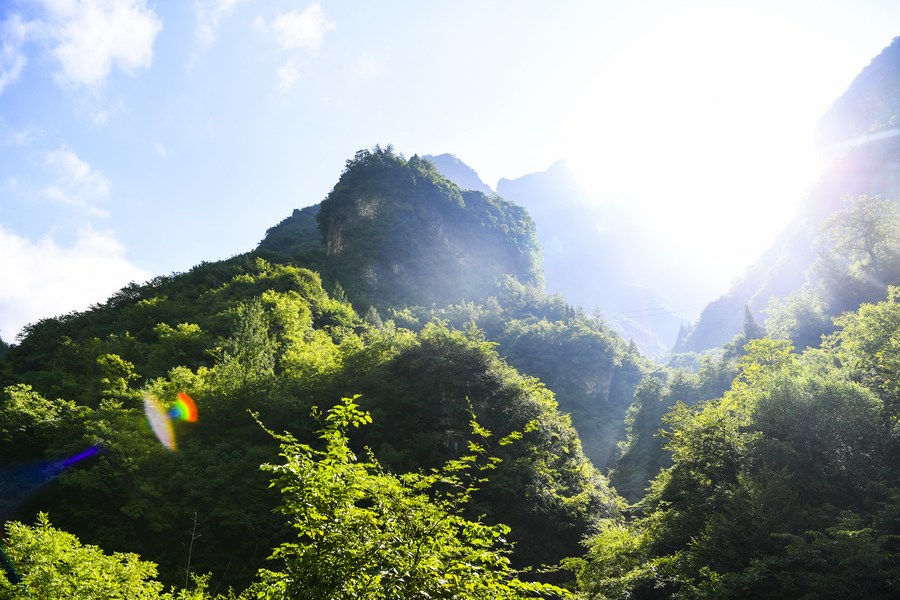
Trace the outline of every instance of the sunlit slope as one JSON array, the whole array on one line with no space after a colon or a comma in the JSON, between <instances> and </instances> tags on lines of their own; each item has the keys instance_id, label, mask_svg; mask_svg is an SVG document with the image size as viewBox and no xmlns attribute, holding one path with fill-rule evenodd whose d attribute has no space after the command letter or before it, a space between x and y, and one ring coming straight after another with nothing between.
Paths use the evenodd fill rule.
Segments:
<instances>
[{"instance_id":1,"label":"sunlit slope","mask_svg":"<svg viewBox=\"0 0 900 600\"><path fill-rule=\"evenodd\" d=\"M802 210L769 250L734 284L727 294L708 305L695 325L675 346L675 351L698 351L723 345L740 331L745 303L749 305L760 322L764 322L770 298L786 298L806 283L817 284L816 275L810 270L829 244L821 235L822 224L832 215L848 206L844 199L863 195L878 196L896 202L900 199L900 131L897 120L900 115L900 38L898 38L865 68L820 121L822 151L829 160L828 167L819 181L810 191ZM854 308L823 297L825 316ZM897 281L881 281L880 286L886 293L886 285Z\"/></svg>"}]
</instances>

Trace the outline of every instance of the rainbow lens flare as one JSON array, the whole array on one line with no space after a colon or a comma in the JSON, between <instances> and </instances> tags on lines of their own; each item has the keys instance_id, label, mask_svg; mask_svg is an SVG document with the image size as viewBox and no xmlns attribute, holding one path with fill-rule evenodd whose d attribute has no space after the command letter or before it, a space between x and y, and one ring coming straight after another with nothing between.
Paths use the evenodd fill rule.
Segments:
<instances>
[{"instance_id":1,"label":"rainbow lens flare","mask_svg":"<svg viewBox=\"0 0 900 600\"><path fill-rule=\"evenodd\" d=\"M163 446L172 451L177 449L174 429L171 421L160 402L155 398L149 394L144 397L144 411L148 422L154 434Z\"/></svg>"},{"instance_id":2,"label":"rainbow lens flare","mask_svg":"<svg viewBox=\"0 0 900 600\"><path fill-rule=\"evenodd\" d=\"M176 434L173 424L173 420L183 421L193 423L197 421L197 408L192 398L184 392L178 392L177 399L171 408L167 411L161 402L148 393L144 400L144 411L148 422L154 434L163 446L172 451L177 450Z\"/></svg>"},{"instance_id":3,"label":"rainbow lens flare","mask_svg":"<svg viewBox=\"0 0 900 600\"><path fill-rule=\"evenodd\" d=\"M192 398L187 394L180 391L177 395L177 401L169 412L169 416L174 419L180 420L193 423L197 421L197 408Z\"/></svg>"}]
</instances>

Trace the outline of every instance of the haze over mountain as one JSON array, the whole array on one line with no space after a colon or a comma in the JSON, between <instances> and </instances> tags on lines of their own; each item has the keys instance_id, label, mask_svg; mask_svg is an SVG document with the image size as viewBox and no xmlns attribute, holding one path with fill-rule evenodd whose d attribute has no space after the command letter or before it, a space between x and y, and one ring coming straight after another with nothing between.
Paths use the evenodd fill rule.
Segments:
<instances>
[{"instance_id":1,"label":"haze over mountain","mask_svg":"<svg viewBox=\"0 0 900 600\"><path fill-rule=\"evenodd\" d=\"M900 113L900 37L896 39L866 66L820 120L820 141L823 154L830 159L826 171L809 192L802 208L768 251L735 282L727 294L709 304L693 327L676 345L675 351L697 351L721 346L740 331L745 304L749 306L760 323L767 317L766 309L772 298L784 298L796 291L812 276L810 270L817 257L817 241L822 223L831 215L845 207L845 198L863 195L880 196L895 202L900 201L900 130L897 126Z\"/></svg>"},{"instance_id":2,"label":"haze over mountain","mask_svg":"<svg viewBox=\"0 0 900 600\"><path fill-rule=\"evenodd\" d=\"M671 347L680 328L690 317L675 311L661 295L660 278L666 270L660 266L666 260L645 250L653 241L646 238L639 223L611 204L598 202L583 189L564 161L558 161L545 171L522 176L514 180L502 178L497 184L497 194L527 209L536 226L537 238L541 245L544 287L547 292L560 294L568 301L590 312L597 310L627 339L633 339L641 350L649 356L660 357ZM446 154L429 158L443 175L464 189L490 190L473 169L457 157Z\"/></svg>"},{"instance_id":3,"label":"haze over mountain","mask_svg":"<svg viewBox=\"0 0 900 600\"><path fill-rule=\"evenodd\" d=\"M422 157L436 166L440 173L456 184L462 189L479 191L486 194L491 194L495 192L491 187L484 183L478 174L469 166L452 154L445 153L437 156L425 155Z\"/></svg>"},{"instance_id":4,"label":"haze over mountain","mask_svg":"<svg viewBox=\"0 0 900 600\"><path fill-rule=\"evenodd\" d=\"M827 170L809 191L801 209L765 253L742 274L737 275L728 293L707 305L701 316L698 303L685 303L683 292L699 285L705 273L684 269L680 264L669 262L666 252L654 247L659 241L648 236L641 221L611 200L604 202L586 192L562 160L550 166L547 171L497 182L498 194L525 207L535 221L542 249L546 289L588 309L599 308L622 334L635 340L643 352L658 357L674 346L675 352L704 350L724 345L742 329L746 304L760 323L767 319L766 309L772 298L785 298L802 286L817 255L816 246L819 226L828 216L843 207L842 198L864 194L896 199L900 196L900 144L896 127L900 64L897 39L866 67L821 119L819 129L820 149L830 162ZM434 160L441 172L462 187L472 186L489 190L474 171L453 155L442 155ZM699 315L699 319L691 328L681 328ZM602 173L597 173L597 187L602 189ZM680 300L673 303L665 299L670 293Z\"/></svg>"},{"instance_id":5,"label":"haze over mountain","mask_svg":"<svg viewBox=\"0 0 900 600\"><path fill-rule=\"evenodd\" d=\"M408 161L389 147L360 152L350 161L335 188L321 204L299 210L268 230L255 252L269 260L294 263L318 271L326 287L349 300L370 321L392 320L395 324L415 328L437 316L460 328L478 325L491 340L501 343L497 350L517 368L548 383L566 412L571 412L586 453L597 465L608 465L615 459L615 446L624 434L623 419L637 381L636 352L604 325L568 303L563 296L544 297L538 233L526 209L495 194L462 189L440 175L432 163L413 155ZM548 333L543 329L571 319L577 324ZM505 323L514 314L521 322ZM537 303L541 310L527 308Z\"/></svg>"}]
</instances>

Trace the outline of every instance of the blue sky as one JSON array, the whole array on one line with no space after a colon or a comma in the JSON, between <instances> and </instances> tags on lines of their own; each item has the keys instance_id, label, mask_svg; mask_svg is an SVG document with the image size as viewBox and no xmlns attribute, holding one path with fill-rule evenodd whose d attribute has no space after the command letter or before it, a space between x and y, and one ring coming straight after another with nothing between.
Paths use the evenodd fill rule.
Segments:
<instances>
[{"instance_id":1,"label":"blue sky","mask_svg":"<svg viewBox=\"0 0 900 600\"><path fill-rule=\"evenodd\" d=\"M11 342L24 324L97 303L125 284L251 250L271 227L296 208L320 202L335 183L346 159L359 149L391 144L406 155L451 152L476 169L489 186L567 160L599 202L618 202L640 217L666 254L679 257L698 297L709 300L727 287L785 224L819 166L810 148L815 121L868 62L900 32L900 4L891 0L751 1L380 2L259 0L146 1L142 0L3 0L0 13L0 337ZM750 202L754 216L734 227L735 215Z\"/></svg>"}]
</instances>

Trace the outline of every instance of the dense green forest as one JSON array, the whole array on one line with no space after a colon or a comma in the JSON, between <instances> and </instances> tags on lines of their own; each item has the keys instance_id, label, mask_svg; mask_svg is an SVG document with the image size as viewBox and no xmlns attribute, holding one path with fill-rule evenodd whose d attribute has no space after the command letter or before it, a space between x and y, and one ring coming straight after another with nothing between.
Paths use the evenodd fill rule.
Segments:
<instances>
[{"instance_id":1,"label":"dense green forest","mask_svg":"<svg viewBox=\"0 0 900 600\"><path fill-rule=\"evenodd\" d=\"M897 434L900 354L900 289L890 287L899 239L894 205L879 198L857 197L822 228L821 260L810 274L807 295L828 291L820 302L843 302L835 319L804 313L793 299L773 315L767 334L746 307L742 332L716 353L675 355L667 368L649 362L601 320L542 292L533 224L525 212L498 197L460 190L422 159L404 158L388 147L357 153L327 199L272 228L256 251L124 288L91 310L38 321L0 355L0 434L4 569L0 597L125 598L596 598L895 597L900 590L900 438ZM196 402L197 419L177 419L179 397ZM476 224L483 244L470 244Z\"/></svg>"}]
</instances>

